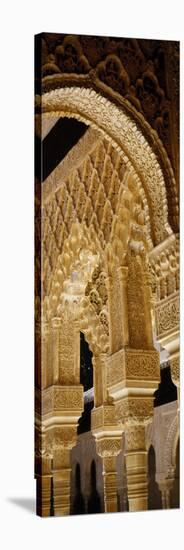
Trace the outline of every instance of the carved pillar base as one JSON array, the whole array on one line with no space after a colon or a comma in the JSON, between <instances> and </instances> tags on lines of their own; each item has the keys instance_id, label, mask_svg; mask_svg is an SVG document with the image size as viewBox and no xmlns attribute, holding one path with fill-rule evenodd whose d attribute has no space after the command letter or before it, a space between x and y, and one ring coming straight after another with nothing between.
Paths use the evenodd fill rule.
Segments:
<instances>
[{"instance_id":1,"label":"carved pillar base","mask_svg":"<svg viewBox=\"0 0 184 550\"><path fill-rule=\"evenodd\" d=\"M71 473L70 462L70 453L69 449L64 450L62 449L54 453L53 464L53 486L54 508L54 515L57 516L70 515L70 477Z\"/></svg>"},{"instance_id":2,"label":"carved pillar base","mask_svg":"<svg viewBox=\"0 0 184 550\"><path fill-rule=\"evenodd\" d=\"M126 442L126 451L125 455L126 459L127 480L127 484L129 507L129 511L142 511L148 509L148 475L147 452L145 446L145 430L144 425L136 425L127 427L125 432Z\"/></svg>"}]
</instances>

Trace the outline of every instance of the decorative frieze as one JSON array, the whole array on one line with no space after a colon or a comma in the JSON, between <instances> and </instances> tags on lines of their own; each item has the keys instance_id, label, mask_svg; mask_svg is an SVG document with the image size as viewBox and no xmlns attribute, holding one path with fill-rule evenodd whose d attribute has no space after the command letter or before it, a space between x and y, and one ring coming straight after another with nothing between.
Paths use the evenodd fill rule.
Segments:
<instances>
[{"instance_id":1,"label":"decorative frieze","mask_svg":"<svg viewBox=\"0 0 184 550\"><path fill-rule=\"evenodd\" d=\"M37 389L35 393L36 397L36 410L39 414L40 406L41 406L42 415L48 415L52 416L56 411L61 413L62 412L72 411L74 412L78 411L79 415L83 408L83 385L77 386L52 386L42 391Z\"/></svg>"},{"instance_id":2,"label":"decorative frieze","mask_svg":"<svg viewBox=\"0 0 184 550\"><path fill-rule=\"evenodd\" d=\"M64 386L62 387L55 387L53 388L54 398L54 410L73 410L80 409L80 411L83 407L83 386L81 385L77 387L76 386L70 387L65 388Z\"/></svg>"},{"instance_id":3,"label":"decorative frieze","mask_svg":"<svg viewBox=\"0 0 184 550\"><path fill-rule=\"evenodd\" d=\"M180 380L180 357L178 353L177 355L170 358L170 363L172 379L174 382L178 384Z\"/></svg>"},{"instance_id":4,"label":"decorative frieze","mask_svg":"<svg viewBox=\"0 0 184 550\"><path fill-rule=\"evenodd\" d=\"M126 362L126 379L136 379L138 378L142 380L148 380L159 381L160 376L159 375L159 356L158 352L153 350L150 351L146 350L144 351L140 350L130 350L125 352Z\"/></svg>"},{"instance_id":5,"label":"decorative frieze","mask_svg":"<svg viewBox=\"0 0 184 550\"><path fill-rule=\"evenodd\" d=\"M100 428L101 428L109 426L113 426L115 423L115 409L114 405L103 405L103 406L96 408L93 409L92 414L92 431L93 433Z\"/></svg>"},{"instance_id":6,"label":"decorative frieze","mask_svg":"<svg viewBox=\"0 0 184 550\"><path fill-rule=\"evenodd\" d=\"M157 338L160 339L179 330L179 295L177 292L175 295L167 298L156 304L155 307L156 326L157 332Z\"/></svg>"},{"instance_id":7,"label":"decorative frieze","mask_svg":"<svg viewBox=\"0 0 184 550\"><path fill-rule=\"evenodd\" d=\"M144 424L138 424L136 425L128 425L126 428L125 434L126 446L126 451L132 451L130 450L136 451L140 450L145 449L145 429Z\"/></svg>"},{"instance_id":8,"label":"decorative frieze","mask_svg":"<svg viewBox=\"0 0 184 550\"><path fill-rule=\"evenodd\" d=\"M138 397L124 397L120 401L115 403L115 406L117 423L120 424L136 423L148 421L153 414L153 397Z\"/></svg>"},{"instance_id":9,"label":"decorative frieze","mask_svg":"<svg viewBox=\"0 0 184 550\"><path fill-rule=\"evenodd\" d=\"M123 348L115 353L109 356L107 356L107 386L111 386L120 382L125 379L125 352Z\"/></svg>"},{"instance_id":10,"label":"decorative frieze","mask_svg":"<svg viewBox=\"0 0 184 550\"><path fill-rule=\"evenodd\" d=\"M124 386L128 386L129 381L141 381L146 380L154 383L159 381L160 377L159 364L159 353L155 350L137 350L125 348L119 351L114 354L107 357L107 382L109 387L122 383Z\"/></svg>"},{"instance_id":11,"label":"decorative frieze","mask_svg":"<svg viewBox=\"0 0 184 550\"><path fill-rule=\"evenodd\" d=\"M117 456L121 450L122 442L122 438L120 437L115 438L117 437L111 436L113 437L105 437L98 440L99 439L96 440L97 452L102 458Z\"/></svg>"},{"instance_id":12,"label":"decorative frieze","mask_svg":"<svg viewBox=\"0 0 184 550\"><path fill-rule=\"evenodd\" d=\"M77 437L76 426L65 425L61 425L61 426L53 428L52 445L54 450L65 448L70 449L76 444Z\"/></svg>"}]
</instances>

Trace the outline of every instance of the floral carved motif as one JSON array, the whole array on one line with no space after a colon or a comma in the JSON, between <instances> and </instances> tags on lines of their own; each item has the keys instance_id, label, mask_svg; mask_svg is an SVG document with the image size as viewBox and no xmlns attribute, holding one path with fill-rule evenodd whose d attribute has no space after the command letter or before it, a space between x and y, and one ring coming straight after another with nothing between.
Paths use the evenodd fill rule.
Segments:
<instances>
[{"instance_id":1,"label":"floral carved motif","mask_svg":"<svg viewBox=\"0 0 184 550\"><path fill-rule=\"evenodd\" d=\"M147 351L149 350L137 350L123 349L114 354L107 357L108 387L112 386L121 382L125 383L125 379L126 381L133 379L159 381L160 377L160 365L159 356L157 352L153 350Z\"/></svg>"},{"instance_id":2,"label":"floral carved motif","mask_svg":"<svg viewBox=\"0 0 184 550\"><path fill-rule=\"evenodd\" d=\"M180 359L179 355L170 359L170 363L171 369L172 380L176 383L178 383L180 379Z\"/></svg>"},{"instance_id":3,"label":"floral carved motif","mask_svg":"<svg viewBox=\"0 0 184 550\"><path fill-rule=\"evenodd\" d=\"M54 411L77 410L82 411L83 407L83 386L59 387L53 386L42 391L36 390L38 406L37 404L36 411L40 403L42 414L44 415L48 414L53 415Z\"/></svg>"},{"instance_id":4,"label":"floral carved motif","mask_svg":"<svg viewBox=\"0 0 184 550\"><path fill-rule=\"evenodd\" d=\"M118 423L136 423L140 421L148 421L153 414L153 398L142 398L137 397L133 398L128 396L128 398L124 398L119 402L115 403L116 414L116 418Z\"/></svg>"},{"instance_id":5,"label":"floral carved motif","mask_svg":"<svg viewBox=\"0 0 184 550\"><path fill-rule=\"evenodd\" d=\"M104 426L113 425L115 422L115 410L114 406L110 405L105 405L103 406L98 408L94 408L92 412L92 431L93 431Z\"/></svg>"},{"instance_id":6,"label":"floral carved motif","mask_svg":"<svg viewBox=\"0 0 184 550\"><path fill-rule=\"evenodd\" d=\"M96 441L97 449L97 453L102 457L109 457L118 455L121 449L121 437L117 438L118 439L111 437L113 438L109 438L101 439Z\"/></svg>"},{"instance_id":7,"label":"floral carved motif","mask_svg":"<svg viewBox=\"0 0 184 550\"><path fill-rule=\"evenodd\" d=\"M42 68L43 72L43 90L48 90L70 85L93 87L120 105L124 105L128 113L137 120L147 135L152 134L152 140L156 143L158 151L162 149L161 158L165 160L164 164L165 174L168 179L168 199L170 203L170 215L174 230L177 226L177 220L178 208L176 200L176 188L171 183L169 162L166 154L165 147L171 160L177 179L178 171L178 106L179 58L178 43L169 44L159 40L159 46L152 43L150 51L150 41L138 40L120 38L115 44L113 39L109 37L80 37L69 35L64 37L58 42L58 37L53 39L45 35L43 42ZM171 128L173 121L176 134L177 152L173 146L171 135ZM164 71L167 66L167 77ZM172 98L168 99L171 93Z\"/></svg>"},{"instance_id":8,"label":"floral carved motif","mask_svg":"<svg viewBox=\"0 0 184 550\"><path fill-rule=\"evenodd\" d=\"M107 382L108 386L111 386L118 383L125 379L125 353L123 349L107 357Z\"/></svg>"},{"instance_id":9,"label":"floral carved motif","mask_svg":"<svg viewBox=\"0 0 184 550\"><path fill-rule=\"evenodd\" d=\"M150 253L150 263L149 267L151 280L152 292L155 301L159 301L173 295L178 291L179 287L179 279L180 275L179 268L179 235L172 235L162 244L161 249L154 248Z\"/></svg>"},{"instance_id":10,"label":"floral carved motif","mask_svg":"<svg viewBox=\"0 0 184 550\"><path fill-rule=\"evenodd\" d=\"M159 380L160 374L160 365L159 354L155 351L144 351L134 350L136 351L131 350L126 352L126 378L130 379L133 378L156 380Z\"/></svg>"},{"instance_id":11,"label":"floral carved motif","mask_svg":"<svg viewBox=\"0 0 184 550\"><path fill-rule=\"evenodd\" d=\"M162 301L156 305L155 310L156 321L157 337L159 338L173 331L173 332L179 329L179 296L177 292L174 297L170 297Z\"/></svg>"},{"instance_id":12,"label":"floral carved motif","mask_svg":"<svg viewBox=\"0 0 184 550\"><path fill-rule=\"evenodd\" d=\"M134 450L140 450L145 449L145 429L144 425L135 425L133 426L127 426L126 431L125 429L126 449L127 451Z\"/></svg>"},{"instance_id":13,"label":"floral carved motif","mask_svg":"<svg viewBox=\"0 0 184 550\"><path fill-rule=\"evenodd\" d=\"M67 387L69 388L61 387L59 388L55 387L53 388L54 400L54 410L63 410L67 409L72 410L79 409L81 410L83 406L83 387L81 386L79 387Z\"/></svg>"},{"instance_id":14,"label":"floral carved motif","mask_svg":"<svg viewBox=\"0 0 184 550\"><path fill-rule=\"evenodd\" d=\"M145 269L143 258L144 248L139 254L135 250L131 250L128 255L128 266L129 270L128 285L128 307L129 325L130 347L140 349L147 349L151 343L151 313L149 285L148 272L148 268Z\"/></svg>"},{"instance_id":15,"label":"floral carved motif","mask_svg":"<svg viewBox=\"0 0 184 550\"><path fill-rule=\"evenodd\" d=\"M70 426L61 426L53 429L53 449L55 450L64 448L71 449L76 443L77 435L76 431L76 427Z\"/></svg>"}]
</instances>

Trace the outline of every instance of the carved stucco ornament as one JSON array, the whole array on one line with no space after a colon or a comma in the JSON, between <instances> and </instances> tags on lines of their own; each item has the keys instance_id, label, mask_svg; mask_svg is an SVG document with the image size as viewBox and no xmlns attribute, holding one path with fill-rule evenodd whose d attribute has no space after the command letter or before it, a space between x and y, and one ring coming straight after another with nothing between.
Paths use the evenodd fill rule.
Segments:
<instances>
[{"instance_id":1,"label":"carved stucco ornament","mask_svg":"<svg viewBox=\"0 0 184 550\"><path fill-rule=\"evenodd\" d=\"M153 237L156 244L164 240L172 231L168 223L167 200L164 179L162 171L155 155L141 132L136 125L127 115L124 111L105 98L96 93L93 89L73 88L64 88L47 93L42 95L42 108L44 113L60 116L74 117L99 130L105 135L106 139L110 140L118 151L124 152L124 161L131 166L140 177L147 196L149 197L149 201L153 217Z\"/></svg>"}]
</instances>

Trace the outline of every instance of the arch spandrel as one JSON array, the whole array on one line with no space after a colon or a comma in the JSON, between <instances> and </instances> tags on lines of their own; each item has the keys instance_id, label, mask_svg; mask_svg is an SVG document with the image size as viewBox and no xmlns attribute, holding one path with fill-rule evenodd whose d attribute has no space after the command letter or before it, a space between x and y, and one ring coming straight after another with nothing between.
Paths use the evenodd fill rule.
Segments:
<instances>
[{"instance_id":1,"label":"arch spandrel","mask_svg":"<svg viewBox=\"0 0 184 550\"><path fill-rule=\"evenodd\" d=\"M109 140L113 143L117 151L124 153L124 160L126 164L134 169L136 174L140 177L148 200L150 212L153 220L152 225L152 233L154 244L158 244L166 239L172 232L168 222L168 217L166 192L163 174L155 154L141 132L136 125L127 115L124 111L105 98L96 93L94 90L71 87L52 91L42 95L42 106L43 112L53 116L53 112L59 116L64 116L73 117L78 119L98 130Z\"/></svg>"}]
</instances>

